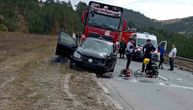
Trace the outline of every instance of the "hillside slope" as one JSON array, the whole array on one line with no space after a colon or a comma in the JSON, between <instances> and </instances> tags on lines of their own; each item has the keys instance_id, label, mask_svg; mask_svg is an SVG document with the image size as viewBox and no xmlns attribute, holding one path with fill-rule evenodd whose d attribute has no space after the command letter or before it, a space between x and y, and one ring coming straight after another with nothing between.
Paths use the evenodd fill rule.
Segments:
<instances>
[{"instance_id":1,"label":"hillside slope","mask_svg":"<svg viewBox=\"0 0 193 110\"><path fill-rule=\"evenodd\" d=\"M168 30L174 32L176 32L180 34L184 34L186 35L193 36L193 16L191 17L184 18L180 19L176 19L170 20L161 21L163 29Z\"/></svg>"},{"instance_id":2,"label":"hillside slope","mask_svg":"<svg viewBox=\"0 0 193 110\"><path fill-rule=\"evenodd\" d=\"M124 9L123 14L123 18L127 20L128 21L128 25L131 27L137 27L139 28L152 26L150 27L160 27L160 22L156 21L158 20L152 19L151 19L147 17L139 12L137 12L132 10Z\"/></svg>"},{"instance_id":3,"label":"hillside slope","mask_svg":"<svg viewBox=\"0 0 193 110\"><path fill-rule=\"evenodd\" d=\"M149 27L153 27L157 29L162 29L166 31L175 32L179 34L185 34L183 35L193 36L193 16L191 17L184 18L178 19L172 19L168 20L160 21L153 19L147 17L139 12L133 11L134 10L124 9L123 18L127 20L128 22L128 26L131 27L140 28Z\"/></svg>"}]
</instances>

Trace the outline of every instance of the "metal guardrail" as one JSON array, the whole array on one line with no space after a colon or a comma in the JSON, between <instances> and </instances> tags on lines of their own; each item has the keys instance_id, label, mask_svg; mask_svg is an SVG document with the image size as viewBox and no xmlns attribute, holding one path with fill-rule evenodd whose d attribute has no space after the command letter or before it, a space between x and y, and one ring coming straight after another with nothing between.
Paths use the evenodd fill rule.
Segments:
<instances>
[{"instance_id":1,"label":"metal guardrail","mask_svg":"<svg viewBox=\"0 0 193 110\"><path fill-rule=\"evenodd\" d=\"M193 63L193 59L186 58L182 57L176 56L176 59L189 62ZM165 54L166 57L168 57L168 54Z\"/></svg>"},{"instance_id":2,"label":"metal guardrail","mask_svg":"<svg viewBox=\"0 0 193 110\"><path fill-rule=\"evenodd\" d=\"M187 71L192 72L193 75L193 69L187 67L180 64L175 64L175 67L178 67L179 69ZM193 59L183 58L185 57L178 57L177 55L176 60L179 60L184 61L188 63L188 62L193 64ZM166 57L168 57L168 54L166 54ZM164 62L167 64L168 64L168 62Z\"/></svg>"},{"instance_id":3,"label":"metal guardrail","mask_svg":"<svg viewBox=\"0 0 193 110\"><path fill-rule=\"evenodd\" d=\"M190 62L193 63L193 59L190 59L182 57L176 57L176 59L177 59Z\"/></svg>"}]
</instances>

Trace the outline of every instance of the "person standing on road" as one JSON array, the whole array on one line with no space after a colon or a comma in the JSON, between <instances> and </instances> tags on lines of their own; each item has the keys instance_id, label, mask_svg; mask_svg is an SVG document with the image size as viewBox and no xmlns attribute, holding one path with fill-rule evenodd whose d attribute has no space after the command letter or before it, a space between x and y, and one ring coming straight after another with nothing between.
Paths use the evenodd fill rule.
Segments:
<instances>
[{"instance_id":1,"label":"person standing on road","mask_svg":"<svg viewBox=\"0 0 193 110\"><path fill-rule=\"evenodd\" d=\"M126 45L124 38L122 38L120 42L119 50L120 56L120 58L124 58L125 51Z\"/></svg>"},{"instance_id":2,"label":"person standing on road","mask_svg":"<svg viewBox=\"0 0 193 110\"><path fill-rule=\"evenodd\" d=\"M158 68L163 69L164 69L163 66L164 59L164 55L165 51L163 46L161 46L157 49L160 51L160 61L158 67Z\"/></svg>"},{"instance_id":3,"label":"person standing on road","mask_svg":"<svg viewBox=\"0 0 193 110\"><path fill-rule=\"evenodd\" d=\"M153 52L155 51L155 47L151 44L151 40L149 39L148 39L146 44L143 48L143 52L144 56L143 60L146 58L151 59L152 53ZM140 72L144 72L145 66L144 62L142 65L142 71Z\"/></svg>"},{"instance_id":4,"label":"person standing on road","mask_svg":"<svg viewBox=\"0 0 193 110\"><path fill-rule=\"evenodd\" d=\"M172 44L172 48L169 54L169 59L170 69L167 70L173 71L174 69L174 60L176 56L177 52L177 50L174 44Z\"/></svg>"},{"instance_id":5,"label":"person standing on road","mask_svg":"<svg viewBox=\"0 0 193 110\"><path fill-rule=\"evenodd\" d=\"M129 69L130 64L132 59L132 57L134 50L134 42L132 38L131 37L128 43L127 42L126 52L127 62L126 66L126 70Z\"/></svg>"}]
</instances>

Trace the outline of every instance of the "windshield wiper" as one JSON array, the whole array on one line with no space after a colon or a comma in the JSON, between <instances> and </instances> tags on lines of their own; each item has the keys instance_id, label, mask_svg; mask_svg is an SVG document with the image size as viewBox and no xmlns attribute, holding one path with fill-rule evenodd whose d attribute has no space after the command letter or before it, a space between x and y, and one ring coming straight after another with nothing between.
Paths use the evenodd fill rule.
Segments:
<instances>
[{"instance_id":1,"label":"windshield wiper","mask_svg":"<svg viewBox=\"0 0 193 110\"><path fill-rule=\"evenodd\" d=\"M91 25L96 27L103 28L99 23L93 22L92 23L88 23Z\"/></svg>"},{"instance_id":2,"label":"windshield wiper","mask_svg":"<svg viewBox=\"0 0 193 110\"><path fill-rule=\"evenodd\" d=\"M101 25L106 29L113 30L111 31L115 31L117 30L113 27L109 25L103 24Z\"/></svg>"}]
</instances>

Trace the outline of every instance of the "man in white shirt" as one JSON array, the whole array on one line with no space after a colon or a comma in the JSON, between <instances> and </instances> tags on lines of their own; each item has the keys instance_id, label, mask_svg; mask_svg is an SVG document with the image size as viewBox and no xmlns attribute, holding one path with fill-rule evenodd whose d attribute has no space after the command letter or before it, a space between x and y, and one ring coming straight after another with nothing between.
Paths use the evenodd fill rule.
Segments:
<instances>
[{"instance_id":1,"label":"man in white shirt","mask_svg":"<svg viewBox=\"0 0 193 110\"><path fill-rule=\"evenodd\" d=\"M132 55L134 50L134 47L133 42L134 42L132 38L130 38L128 43L127 44L126 50L127 62L126 69L129 69L129 65L130 65L132 59Z\"/></svg>"},{"instance_id":2,"label":"man in white shirt","mask_svg":"<svg viewBox=\"0 0 193 110\"><path fill-rule=\"evenodd\" d=\"M177 52L177 50L174 44L172 44L172 48L169 54L169 59L170 69L168 70L173 71L174 69L174 60L176 56Z\"/></svg>"}]
</instances>

